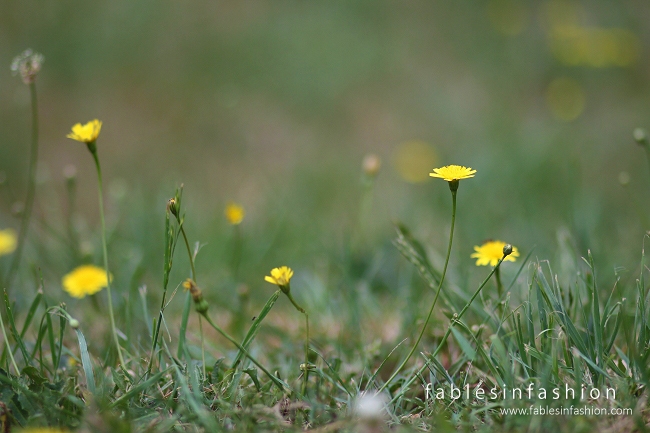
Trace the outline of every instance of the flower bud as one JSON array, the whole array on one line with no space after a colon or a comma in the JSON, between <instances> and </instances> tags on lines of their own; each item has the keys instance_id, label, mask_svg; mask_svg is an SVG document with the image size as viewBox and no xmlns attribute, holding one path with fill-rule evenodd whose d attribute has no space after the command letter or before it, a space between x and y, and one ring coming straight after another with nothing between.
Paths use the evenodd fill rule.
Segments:
<instances>
[{"instance_id":1,"label":"flower bud","mask_svg":"<svg viewBox=\"0 0 650 433\"><path fill-rule=\"evenodd\" d=\"M78 328L80 325L80 323L77 319L71 318L69 321L70 326L74 329L78 329Z\"/></svg>"},{"instance_id":2,"label":"flower bud","mask_svg":"<svg viewBox=\"0 0 650 433\"><path fill-rule=\"evenodd\" d=\"M630 184L631 180L631 178L628 172L624 171L622 171L619 173L618 180L621 186L626 186Z\"/></svg>"},{"instance_id":3,"label":"flower bud","mask_svg":"<svg viewBox=\"0 0 650 433\"><path fill-rule=\"evenodd\" d=\"M506 244L503 248L503 253L504 257L508 256L509 255L513 252L513 246L510 244Z\"/></svg>"},{"instance_id":4,"label":"flower bud","mask_svg":"<svg viewBox=\"0 0 650 433\"><path fill-rule=\"evenodd\" d=\"M369 177L375 177L378 173L381 167L381 159L375 154L369 154L364 157L362 165L363 170L365 174Z\"/></svg>"},{"instance_id":5,"label":"flower bud","mask_svg":"<svg viewBox=\"0 0 650 433\"><path fill-rule=\"evenodd\" d=\"M173 214L174 216L178 218L179 214L178 204L176 198L170 198L167 203L167 210Z\"/></svg>"},{"instance_id":6,"label":"flower bud","mask_svg":"<svg viewBox=\"0 0 650 433\"><path fill-rule=\"evenodd\" d=\"M201 314L205 314L208 310L209 306L207 302L203 297L202 292L193 280L188 278L183 284L183 287L187 290L189 290L193 300L195 304L195 308L197 312Z\"/></svg>"},{"instance_id":7,"label":"flower bud","mask_svg":"<svg viewBox=\"0 0 650 433\"><path fill-rule=\"evenodd\" d=\"M633 136L638 145L644 146L648 146L648 139L647 132L642 128L636 128L633 132Z\"/></svg>"}]
</instances>

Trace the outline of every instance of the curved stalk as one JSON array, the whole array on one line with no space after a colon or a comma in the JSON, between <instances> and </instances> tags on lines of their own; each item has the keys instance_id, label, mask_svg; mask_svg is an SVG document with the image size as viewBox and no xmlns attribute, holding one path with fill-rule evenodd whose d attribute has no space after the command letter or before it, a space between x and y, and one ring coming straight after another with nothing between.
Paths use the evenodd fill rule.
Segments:
<instances>
[{"instance_id":1,"label":"curved stalk","mask_svg":"<svg viewBox=\"0 0 650 433\"><path fill-rule=\"evenodd\" d=\"M433 311L438 299L445 277L448 266L453 241L456 213L456 201L457 191L452 190L452 217L448 247L447 253L443 270L433 303L432 304L422 329L415 343L406 358L401 363L395 371L385 383L380 387L379 392L383 391L401 371L412 356L416 350L423 336L427 326L431 318Z\"/></svg>"},{"instance_id":2,"label":"curved stalk","mask_svg":"<svg viewBox=\"0 0 650 433\"><path fill-rule=\"evenodd\" d=\"M28 170L28 184L26 198L19 231L18 244L10 265L6 281L6 286L11 286L21 260L32 212L35 193L36 170L38 155L38 138L39 134L38 123L38 113L37 98L35 82L31 82L29 86L31 98L32 122L32 134L29 165Z\"/></svg>"},{"instance_id":3,"label":"curved stalk","mask_svg":"<svg viewBox=\"0 0 650 433\"><path fill-rule=\"evenodd\" d=\"M123 367L125 364L121 348L117 335L113 309L111 287L110 282L111 278L108 266L108 259L105 222L103 199L103 184L100 164L96 149L93 142L93 147L89 144L88 146L94 159L97 171L98 181L99 203L101 227L102 246L103 250L104 266L107 276L107 290L109 314L113 339L117 350L119 362Z\"/></svg>"},{"instance_id":4,"label":"curved stalk","mask_svg":"<svg viewBox=\"0 0 650 433\"><path fill-rule=\"evenodd\" d=\"M451 333L452 328L462 317L487 283L492 276L498 270L506 255L504 255L478 288L465 306L458 315L454 315L451 322L448 327L446 332L435 350L430 356L432 358L438 354ZM407 388L411 385L416 378L420 376L427 367L427 362L421 367L419 368L416 374L412 376L412 378L403 385L403 391L391 400L391 403L395 401L405 393Z\"/></svg>"}]
</instances>

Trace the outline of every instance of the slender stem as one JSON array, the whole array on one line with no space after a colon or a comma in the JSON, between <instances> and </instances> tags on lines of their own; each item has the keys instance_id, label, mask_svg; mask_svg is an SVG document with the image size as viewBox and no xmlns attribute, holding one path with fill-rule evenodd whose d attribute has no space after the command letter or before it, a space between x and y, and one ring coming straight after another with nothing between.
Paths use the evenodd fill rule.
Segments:
<instances>
[{"instance_id":1,"label":"slender stem","mask_svg":"<svg viewBox=\"0 0 650 433\"><path fill-rule=\"evenodd\" d=\"M497 287L497 291L499 299L500 299L503 293L503 287L500 275L500 268L495 268L495 275Z\"/></svg>"},{"instance_id":2,"label":"slender stem","mask_svg":"<svg viewBox=\"0 0 650 433\"><path fill-rule=\"evenodd\" d=\"M287 384L284 383L278 378L271 373L262 365L239 343L225 331L220 327L213 322L206 312L202 314L208 323L218 332L232 343L258 367L281 389L291 391Z\"/></svg>"},{"instance_id":3,"label":"slender stem","mask_svg":"<svg viewBox=\"0 0 650 433\"><path fill-rule=\"evenodd\" d=\"M306 324L306 329L305 352L304 371L303 376L302 395L306 395L309 377L309 344L310 340L309 323L309 318L307 312L304 313Z\"/></svg>"},{"instance_id":4,"label":"slender stem","mask_svg":"<svg viewBox=\"0 0 650 433\"><path fill-rule=\"evenodd\" d=\"M24 208L21 221L17 247L12 259L8 273L6 283L7 286L11 286L20 263L27 235L30 220L32 212L35 193L36 170L38 155L38 143L39 139L37 95L36 92L35 82L31 82L29 86L31 98L32 124L32 134L29 165L28 170L28 185Z\"/></svg>"},{"instance_id":5,"label":"slender stem","mask_svg":"<svg viewBox=\"0 0 650 433\"><path fill-rule=\"evenodd\" d=\"M195 283L197 283L194 263L194 259L188 239L182 223L179 224L179 225L187 250L190 263L191 271L192 278Z\"/></svg>"},{"instance_id":6,"label":"slender stem","mask_svg":"<svg viewBox=\"0 0 650 433\"><path fill-rule=\"evenodd\" d=\"M201 343L202 365L202 369L204 380L205 380L207 376L206 373L205 350L204 345L204 339L202 321L202 317L203 316L199 315L199 321L200 335Z\"/></svg>"},{"instance_id":7,"label":"slender stem","mask_svg":"<svg viewBox=\"0 0 650 433\"><path fill-rule=\"evenodd\" d=\"M109 315L113 339L117 350L119 362L123 366L125 366L125 362L122 353L117 334L113 310L111 286L110 284L111 278L108 265L108 259L105 222L103 199L103 184L100 164L96 149L92 150L93 146L89 146L94 159L97 171L98 181L99 205L100 214L101 230L104 266L107 277L107 291Z\"/></svg>"},{"instance_id":8,"label":"slender stem","mask_svg":"<svg viewBox=\"0 0 650 433\"><path fill-rule=\"evenodd\" d=\"M452 216L449 241L447 253L444 266L435 297L421 331L415 343L407 356L398 367L386 382L380 387L379 392L383 391L401 371L412 356L416 350L423 336L431 317L442 288L449 262L452 246L456 215L456 203L457 191L452 191Z\"/></svg>"},{"instance_id":9,"label":"slender stem","mask_svg":"<svg viewBox=\"0 0 650 433\"><path fill-rule=\"evenodd\" d=\"M309 345L310 341L309 322L308 314L306 312L301 306L299 306L289 291L285 292L285 293L291 302L298 311L304 314L306 322L306 339L304 347L305 353L304 369L303 378L302 393L305 394L307 388L309 373Z\"/></svg>"},{"instance_id":10,"label":"slender stem","mask_svg":"<svg viewBox=\"0 0 650 433\"><path fill-rule=\"evenodd\" d=\"M186 337L185 334L189 318L189 308L191 308L191 302L189 301L191 297L189 291L186 295L186 301L183 313L181 325L180 327L181 331L181 335L179 336L178 355L180 357L182 353ZM178 221L181 234L182 234L187 251L190 263L191 273L192 280L197 283L194 263L194 259L186 233L184 229L183 223L179 217L177 216Z\"/></svg>"},{"instance_id":11,"label":"slender stem","mask_svg":"<svg viewBox=\"0 0 650 433\"><path fill-rule=\"evenodd\" d=\"M164 260L163 283L163 291L160 309L158 318L152 338L152 348L145 376L146 378L151 372L159 335L164 312L166 305L166 297L169 279L169 274L170 274L173 262L172 258L173 256L175 241L173 234L170 230L170 212L167 210L165 221L165 251Z\"/></svg>"},{"instance_id":12,"label":"slender stem","mask_svg":"<svg viewBox=\"0 0 650 433\"><path fill-rule=\"evenodd\" d=\"M8 350L9 356L13 365L15 372L16 375L20 375L20 371L18 368L13 355L13 351L8 340L6 331L2 317L2 314L0 314L0 326L6 347Z\"/></svg>"},{"instance_id":13,"label":"slender stem","mask_svg":"<svg viewBox=\"0 0 650 433\"><path fill-rule=\"evenodd\" d=\"M643 146L645 151L648 163L649 169L650 167L650 142L646 141L645 145Z\"/></svg>"},{"instance_id":14,"label":"slender stem","mask_svg":"<svg viewBox=\"0 0 650 433\"><path fill-rule=\"evenodd\" d=\"M479 294L482 289L487 283L492 276L499 268L506 256L504 255L490 273L484 280L458 315L454 315L442 339L439 343L436 349L430 356L432 358L436 356L444 345L450 334L452 328L462 317L469 308L473 301ZM415 379L420 376L427 366L426 362L407 383L402 386L403 391L393 398L391 402L392 403L406 392L406 390Z\"/></svg>"}]
</instances>

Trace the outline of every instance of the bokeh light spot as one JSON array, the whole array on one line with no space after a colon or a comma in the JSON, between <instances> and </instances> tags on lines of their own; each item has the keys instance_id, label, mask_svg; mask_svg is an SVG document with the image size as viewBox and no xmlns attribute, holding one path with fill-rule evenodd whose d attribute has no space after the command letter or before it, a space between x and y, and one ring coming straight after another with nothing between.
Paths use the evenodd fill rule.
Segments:
<instances>
[{"instance_id":1,"label":"bokeh light spot","mask_svg":"<svg viewBox=\"0 0 650 433\"><path fill-rule=\"evenodd\" d=\"M395 165L396 169L402 178L408 182L413 183L423 182L429 178L429 174L435 166L438 160L436 152L433 146L423 141L417 140L412 140L401 143L397 148L395 154Z\"/></svg>"},{"instance_id":2,"label":"bokeh light spot","mask_svg":"<svg viewBox=\"0 0 650 433\"><path fill-rule=\"evenodd\" d=\"M584 109L585 103L585 96L583 88L576 80L566 77L562 77L554 80L550 83L546 90L546 102L553 116L558 119L564 121L572 121L581 115Z\"/></svg>"}]
</instances>

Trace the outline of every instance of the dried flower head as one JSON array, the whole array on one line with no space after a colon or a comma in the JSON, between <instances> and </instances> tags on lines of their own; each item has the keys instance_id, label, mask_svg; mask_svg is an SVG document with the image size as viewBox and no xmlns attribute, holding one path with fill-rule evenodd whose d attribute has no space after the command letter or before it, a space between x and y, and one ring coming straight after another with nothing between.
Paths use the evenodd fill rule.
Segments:
<instances>
[{"instance_id":1,"label":"dried flower head","mask_svg":"<svg viewBox=\"0 0 650 433\"><path fill-rule=\"evenodd\" d=\"M42 54L34 52L29 48L22 53L14 58L11 65L11 70L14 75L20 74L22 79L25 84L30 84L34 82L36 76L40 70L44 61L44 57Z\"/></svg>"},{"instance_id":2,"label":"dried flower head","mask_svg":"<svg viewBox=\"0 0 650 433\"><path fill-rule=\"evenodd\" d=\"M202 294L201 290L192 279L188 278L182 284L185 290L189 291L195 304L195 310L201 314L207 313L208 308L208 304L205 300Z\"/></svg>"}]
</instances>

